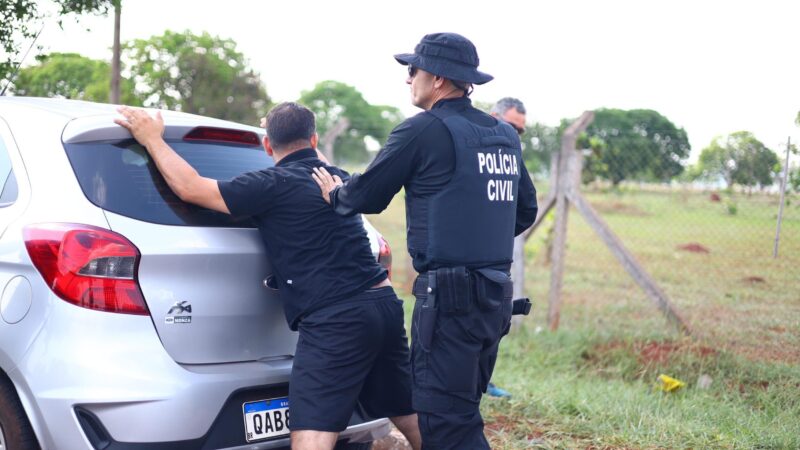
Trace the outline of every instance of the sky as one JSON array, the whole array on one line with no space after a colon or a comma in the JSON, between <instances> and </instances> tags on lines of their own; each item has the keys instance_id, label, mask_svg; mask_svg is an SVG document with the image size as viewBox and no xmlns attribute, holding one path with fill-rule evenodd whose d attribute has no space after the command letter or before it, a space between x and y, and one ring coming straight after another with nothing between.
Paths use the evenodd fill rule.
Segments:
<instances>
[{"instance_id":1,"label":"sky","mask_svg":"<svg viewBox=\"0 0 800 450\"><path fill-rule=\"evenodd\" d=\"M688 132L694 158L716 136L742 130L750 131L783 159L787 137L800 144L800 128L793 124L800 108L800 1L754 1L674 0L458 1L405 0L401 1L296 0L279 2L234 0L207 2L179 0L123 0L121 31L122 41L162 34L165 30L203 32L233 39L261 77L273 101L292 101L322 80L337 80L355 86L370 103L397 106L407 117L421 111L410 104L405 67L398 65L391 55L411 51L424 34L445 31L460 33L475 43L480 59L480 70L492 74L496 79L476 88L471 98L491 103L504 96L520 97L528 109L528 120L556 126L562 118L578 117L583 111L601 108L654 109ZM93 58L110 60L113 31L113 13L107 17L82 16L79 23L65 22L63 31L51 20L38 40L46 52L77 52Z\"/></svg>"}]
</instances>

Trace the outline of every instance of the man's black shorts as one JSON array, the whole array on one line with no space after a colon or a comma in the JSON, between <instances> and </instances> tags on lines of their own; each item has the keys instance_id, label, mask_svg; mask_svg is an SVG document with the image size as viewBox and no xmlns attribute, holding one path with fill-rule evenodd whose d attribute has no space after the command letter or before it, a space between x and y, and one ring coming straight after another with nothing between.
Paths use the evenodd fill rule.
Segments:
<instances>
[{"instance_id":1,"label":"man's black shorts","mask_svg":"<svg viewBox=\"0 0 800 450\"><path fill-rule=\"evenodd\" d=\"M409 351L405 330L402 304L391 287L366 290L350 300L314 311L299 322L299 337L290 380L289 395L291 418L290 430L310 430L337 432L345 430L358 400L371 417L392 417L412 414L411 401L411 381Z\"/></svg>"}]
</instances>

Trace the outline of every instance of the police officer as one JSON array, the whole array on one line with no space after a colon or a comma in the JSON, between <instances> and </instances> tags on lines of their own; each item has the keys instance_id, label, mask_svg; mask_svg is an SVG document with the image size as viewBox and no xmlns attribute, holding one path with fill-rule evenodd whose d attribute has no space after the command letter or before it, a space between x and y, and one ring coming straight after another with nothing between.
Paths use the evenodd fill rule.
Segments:
<instances>
[{"instance_id":1,"label":"police officer","mask_svg":"<svg viewBox=\"0 0 800 450\"><path fill-rule=\"evenodd\" d=\"M385 146L362 175L355 175L346 183L318 168L314 175L324 197L339 215L382 212L400 188L405 188L408 250L418 273L414 289L416 299L412 324L413 407L418 413L424 449L488 449L478 405L492 373L500 339L508 330L512 309L509 270L512 259L513 237L532 225L537 214L536 192L522 160L519 138L512 127L472 107L469 97L473 85L489 82L493 77L477 70L479 62L476 49L468 39L452 32L425 35L412 53L395 55L396 60L407 67L412 103L425 111L401 123L390 135Z\"/></svg>"},{"instance_id":2,"label":"police officer","mask_svg":"<svg viewBox=\"0 0 800 450\"><path fill-rule=\"evenodd\" d=\"M421 445L416 419L411 406L411 380L408 347L404 328L402 302L395 296L385 270L375 261L360 217L337 216L319 196L318 186L308 177L313 167L324 167L343 178L346 173L321 161L316 146L315 120L312 111L296 103L282 103L272 109L266 119L265 149L275 162L274 166L240 175L226 182L202 177L162 139L164 124L159 114L156 120L143 110L123 107L119 111L126 119L114 121L124 127L146 148L170 187L182 200L227 214L252 217L256 222L270 257L290 328L300 332L290 380L289 393L291 441L293 450L318 450L333 449L340 431L346 428L358 401L371 417L389 417L417 450Z\"/></svg>"}]
</instances>

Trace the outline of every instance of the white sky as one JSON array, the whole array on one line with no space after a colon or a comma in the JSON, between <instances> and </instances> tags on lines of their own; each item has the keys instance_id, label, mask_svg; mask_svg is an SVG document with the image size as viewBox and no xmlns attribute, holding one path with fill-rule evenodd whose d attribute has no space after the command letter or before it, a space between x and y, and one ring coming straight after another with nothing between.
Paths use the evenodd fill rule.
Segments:
<instances>
[{"instance_id":1,"label":"white sky","mask_svg":"<svg viewBox=\"0 0 800 450\"><path fill-rule=\"evenodd\" d=\"M582 1L444 1L414 0L395 1L299 0L277 2L233 0L220 2L173 0L123 0L121 39L147 38L166 30L206 32L235 40L239 49L261 75L270 96L277 101L296 100L302 90L309 90L319 81L331 79L354 85L370 103L398 106L408 117L420 111L410 105L405 69L394 61L392 54L411 51L424 34L447 30L465 35L475 43L481 60L480 69L495 76L495 80L474 90L473 99L492 102L503 96L516 96L526 103L529 119L555 126L562 117L577 117L584 110L603 107L654 109L687 131L695 156L717 135L746 129L783 157L787 137L800 144L800 129L793 124L800 107L800 2L795 0L727 1L696 0ZM48 25L39 41L47 51L70 51L109 61L113 34L113 13L108 17L83 17L79 25L67 24L62 32L55 24Z\"/></svg>"}]
</instances>

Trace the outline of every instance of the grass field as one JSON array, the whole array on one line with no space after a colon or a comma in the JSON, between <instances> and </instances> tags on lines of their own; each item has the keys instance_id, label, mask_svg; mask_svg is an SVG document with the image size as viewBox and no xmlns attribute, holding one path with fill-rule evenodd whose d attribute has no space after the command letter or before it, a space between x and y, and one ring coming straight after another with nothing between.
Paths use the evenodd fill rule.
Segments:
<instances>
[{"instance_id":1,"label":"grass field","mask_svg":"<svg viewBox=\"0 0 800 450\"><path fill-rule=\"evenodd\" d=\"M800 448L800 200L796 196L784 212L779 259L772 259L778 199L765 196L723 195L719 202L705 194L682 191L643 191L589 192L587 198L673 301L694 332L691 338L682 337L661 315L574 209L570 216L561 326L557 332L546 331L545 317L550 272L546 262L547 222L526 245L526 290L535 303L535 313L503 341L493 381L513 393L511 401L485 398L483 405L487 434L496 449L558 448L613 449L690 448ZM404 205L400 194L384 213L369 218L385 234L393 249L395 287L407 284ZM670 394L656 389L658 375L665 374L686 382L683 388ZM712 381L708 388L699 387L700 376ZM412 297L405 294L407 310L411 308Z\"/></svg>"}]
</instances>

